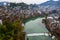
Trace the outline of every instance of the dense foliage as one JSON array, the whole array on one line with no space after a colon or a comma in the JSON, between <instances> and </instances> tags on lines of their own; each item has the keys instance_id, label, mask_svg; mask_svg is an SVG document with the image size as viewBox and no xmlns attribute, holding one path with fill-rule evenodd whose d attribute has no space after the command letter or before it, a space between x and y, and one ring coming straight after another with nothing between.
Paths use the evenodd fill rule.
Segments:
<instances>
[{"instance_id":1,"label":"dense foliage","mask_svg":"<svg viewBox=\"0 0 60 40\"><path fill-rule=\"evenodd\" d=\"M12 22L10 18L10 20L6 19L4 19L3 22L2 26L0 23L0 40L25 40L25 36L24 27L22 25L22 20L18 19L17 19L13 21Z\"/></svg>"},{"instance_id":2,"label":"dense foliage","mask_svg":"<svg viewBox=\"0 0 60 40\"><path fill-rule=\"evenodd\" d=\"M20 6L22 10L23 9L28 9L28 7L29 5L25 3L10 3L10 7L16 7Z\"/></svg>"}]
</instances>

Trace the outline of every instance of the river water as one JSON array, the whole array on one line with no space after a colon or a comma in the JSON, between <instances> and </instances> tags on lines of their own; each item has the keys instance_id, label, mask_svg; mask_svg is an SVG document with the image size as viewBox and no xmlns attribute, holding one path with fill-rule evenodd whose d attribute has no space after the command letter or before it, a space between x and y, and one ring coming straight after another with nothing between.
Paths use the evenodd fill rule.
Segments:
<instances>
[{"instance_id":1,"label":"river water","mask_svg":"<svg viewBox=\"0 0 60 40\"><path fill-rule=\"evenodd\" d=\"M30 40L52 40L52 39L49 35L48 37L48 32L49 32L46 28L44 24L42 23L42 19L45 19L43 18L37 18L34 20L30 19L30 21L26 22L25 25L25 31L27 34L27 38Z\"/></svg>"}]
</instances>

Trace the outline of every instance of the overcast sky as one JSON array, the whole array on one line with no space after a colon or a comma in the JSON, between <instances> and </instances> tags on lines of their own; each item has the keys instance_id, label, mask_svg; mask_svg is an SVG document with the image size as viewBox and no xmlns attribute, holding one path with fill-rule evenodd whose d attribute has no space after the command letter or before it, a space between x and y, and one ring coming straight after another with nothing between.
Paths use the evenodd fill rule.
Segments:
<instances>
[{"instance_id":1,"label":"overcast sky","mask_svg":"<svg viewBox=\"0 0 60 40\"><path fill-rule=\"evenodd\" d=\"M14 2L18 3L23 2L29 4L39 4L47 1L49 0L0 0L1 3L3 1Z\"/></svg>"}]
</instances>

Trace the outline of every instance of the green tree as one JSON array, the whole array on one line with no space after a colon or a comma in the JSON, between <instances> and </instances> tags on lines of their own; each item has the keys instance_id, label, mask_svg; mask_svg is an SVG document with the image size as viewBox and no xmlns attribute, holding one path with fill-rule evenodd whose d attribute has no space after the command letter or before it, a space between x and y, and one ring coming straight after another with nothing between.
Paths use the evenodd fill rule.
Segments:
<instances>
[{"instance_id":1,"label":"green tree","mask_svg":"<svg viewBox=\"0 0 60 40\"><path fill-rule=\"evenodd\" d=\"M22 25L22 20L21 19L17 19L11 22L10 20L6 19L3 21L3 25L0 25L0 40L25 40L25 36L24 27Z\"/></svg>"}]
</instances>

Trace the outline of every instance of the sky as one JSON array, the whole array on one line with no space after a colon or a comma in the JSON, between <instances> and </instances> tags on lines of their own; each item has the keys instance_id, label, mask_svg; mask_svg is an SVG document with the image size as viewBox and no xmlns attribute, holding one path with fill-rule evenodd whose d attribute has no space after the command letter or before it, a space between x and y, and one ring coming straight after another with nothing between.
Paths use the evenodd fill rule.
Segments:
<instances>
[{"instance_id":1,"label":"sky","mask_svg":"<svg viewBox=\"0 0 60 40\"><path fill-rule=\"evenodd\" d=\"M0 0L1 3L3 1L12 2L18 3L23 2L29 4L39 4L47 1L49 0ZM56 1L58 0L54 0Z\"/></svg>"}]
</instances>

